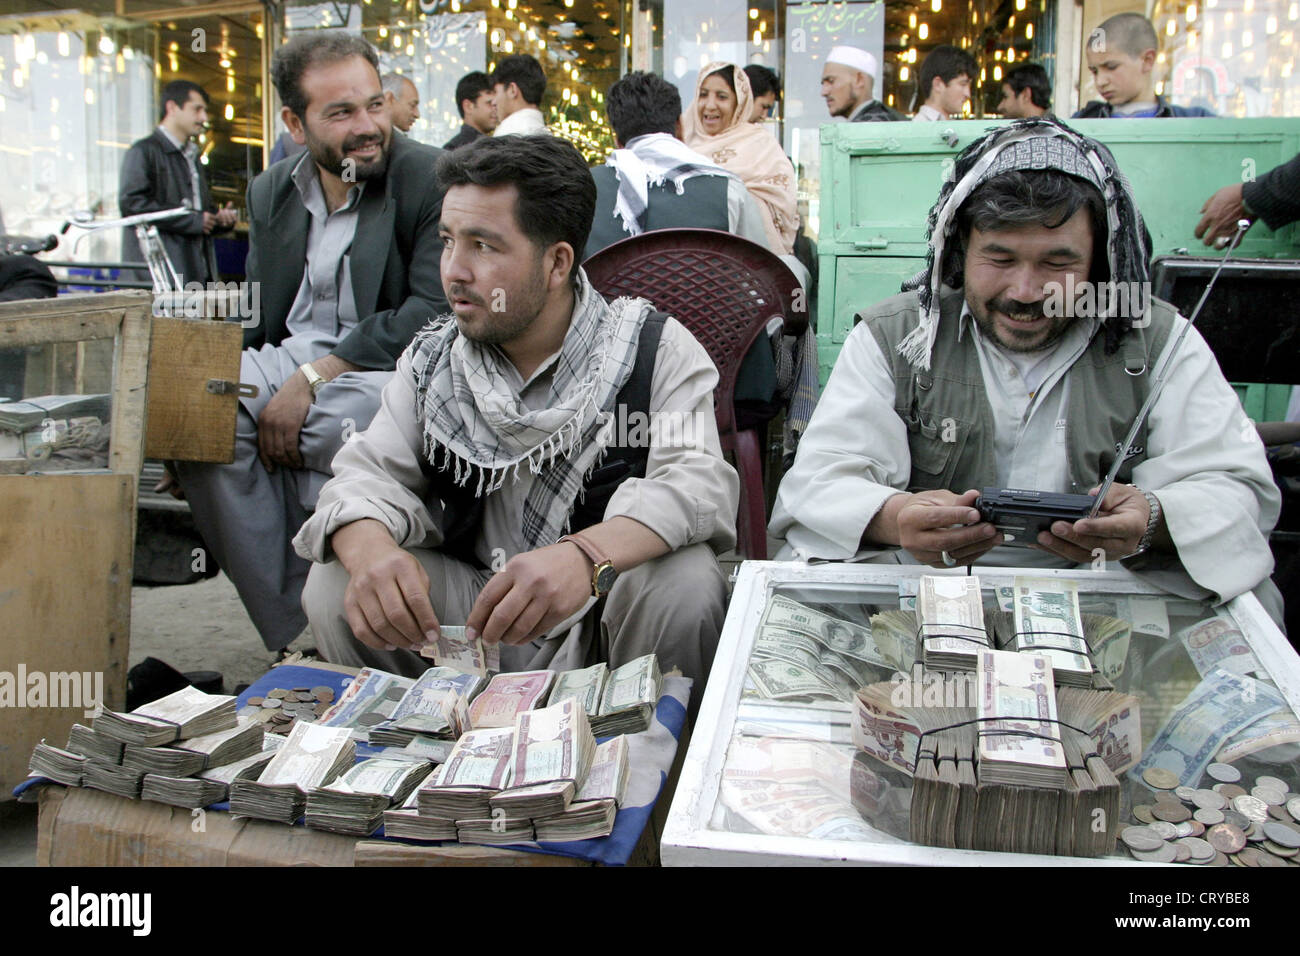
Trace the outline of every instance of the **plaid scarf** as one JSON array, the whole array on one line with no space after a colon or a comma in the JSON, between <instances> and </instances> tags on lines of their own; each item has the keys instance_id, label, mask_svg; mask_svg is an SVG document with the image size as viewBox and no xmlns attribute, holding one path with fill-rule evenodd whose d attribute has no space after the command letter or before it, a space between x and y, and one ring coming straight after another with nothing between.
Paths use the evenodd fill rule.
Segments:
<instances>
[{"instance_id":1,"label":"plaid scarf","mask_svg":"<svg viewBox=\"0 0 1300 956\"><path fill-rule=\"evenodd\" d=\"M929 245L925 269L902 284L902 291L917 291L920 299L920 324L900 342L899 351L916 369L928 369L939 318L939 291L945 272L945 256L949 254L948 244L956 235L958 210L975 189L986 180L1013 170L1055 169L1087 181L1100 190L1106 205L1109 236L1106 243L1110 280L1124 283L1148 281L1149 238L1128 182L1109 150L1099 142L1081 135L1053 117L1021 121L996 129L974 141L957 157L951 176L946 180L928 218L927 237ZM1132 327L1132 318L1104 316L1107 354L1115 352L1121 339Z\"/></svg>"},{"instance_id":2,"label":"plaid scarf","mask_svg":"<svg viewBox=\"0 0 1300 956\"><path fill-rule=\"evenodd\" d=\"M615 170L619 182L614 212L622 221L623 229L632 236L642 234L648 205L649 187L662 185L666 180L672 183L678 195L683 194L685 180L698 175L715 175L734 178L733 174L709 161L669 134L656 133L635 137L624 148L615 150L605 163Z\"/></svg>"},{"instance_id":3,"label":"plaid scarf","mask_svg":"<svg viewBox=\"0 0 1300 956\"><path fill-rule=\"evenodd\" d=\"M652 306L643 299L620 299L607 304L580 270L574 312L558 357L546 407L530 412L514 394L501 368L510 361L497 347L480 345L460 335L454 315L441 316L418 334L411 347L413 372L416 382L416 413L423 426L425 458L438 470L453 470L456 484L474 487L477 498L498 490L509 476L523 466L537 476L525 501L522 532L530 548L552 544L563 534L584 481L603 456L611 438L615 401L634 366L641 327Z\"/></svg>"}]
</instances>

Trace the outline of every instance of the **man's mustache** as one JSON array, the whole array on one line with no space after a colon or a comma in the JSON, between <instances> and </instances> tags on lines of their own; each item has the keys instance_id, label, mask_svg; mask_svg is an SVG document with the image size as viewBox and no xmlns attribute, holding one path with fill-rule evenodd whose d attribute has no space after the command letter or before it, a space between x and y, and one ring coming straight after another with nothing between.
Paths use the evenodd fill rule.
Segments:
<instances>
[{"instance_id":1,"label":"man's mustache","mask_svg":"<svg viewBox=\"0 0 1300 956\"><path fill-rule=\"evenodd\" d=\"M485 304L482 299L474 295L457 283L452 282L447 290L449 296L453 298L463 299L473 304L481 306Z\"/></svg>"},{"instance_id":2,"label":"man's mustache","mask_svg":"<svg viewBox=\"0 0 1300 956\"><path fill-rule=\"evenodd\" d=\"M1025 303L1014 300L1002 299L996 299L989 302L988 306L991 311L995 311L1016 319L1035 319L1045 317L1044 302Z\"/></svg>"},{"instance_id":3,"label":"man's mustache","mask_svg":"<svg viewBox=\"0 0 1300 956\"><path fill-rule=\"evenodd\" d=\"M363 137L358 136L350 137L344 141L342 149L344 153L367 147L372 144L382 146L383 141L382 136L372 135Z\"/></svg>"}]
</instances>

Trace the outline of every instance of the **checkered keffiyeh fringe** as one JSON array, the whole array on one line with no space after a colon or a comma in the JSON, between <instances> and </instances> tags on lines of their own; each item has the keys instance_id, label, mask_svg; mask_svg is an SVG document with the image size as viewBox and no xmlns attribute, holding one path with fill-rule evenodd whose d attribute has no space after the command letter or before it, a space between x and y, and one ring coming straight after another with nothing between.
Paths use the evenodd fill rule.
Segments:
<instances>
[{"instance_id":1,"label":"checkered keffiyeh fringe","mask_svg":"<svg viewBox=\"0 0 1300 956\"><path fill-rule=\"evenodd\" d=\"M416 382L416 413L423 427L425 457L437 470L452 470L455 483L473 488L476 498L492 493L523 466L537 477L524 504L522 533L530 548L552 544L563 534L587 474L599 463L609 442L615 402L634 367L640 330L652 306L643 299L620 299L607 304L582 274L573 316L557 362L546 407L529 411L514 396L501 367L510 360L496 347L479 345L461 336L454 315L443 316L421 331L411 346L413 372Z\"/></svg>"},{"instance_id":2,"label":"checkered keffiyeh fringe","mask_svg":"<svg viewBox=\"0 0 1300 956\"><path fill-rule=\"evenodd\" d=\"M1110 281L1126 283L1147 282L1149 254L1146 231L1129 184L1107 147L1074 131L1057 119L1024 120L995 130L972 142L959 156L930 213L927 226L928 247L925 269L902 284L902 290L919 292L921 323L899 344L899 352L917 369L928 369L939 320L939 290L942 282L944 259L957 228L957 211L982 182L1012 170L1055 169L1090 182L1100 191L1106 204L1109 235L1106 243ZM1104 317L1106 353L1113 353L1133 324L1130 316Z\"/></svg>"}]
</instances>

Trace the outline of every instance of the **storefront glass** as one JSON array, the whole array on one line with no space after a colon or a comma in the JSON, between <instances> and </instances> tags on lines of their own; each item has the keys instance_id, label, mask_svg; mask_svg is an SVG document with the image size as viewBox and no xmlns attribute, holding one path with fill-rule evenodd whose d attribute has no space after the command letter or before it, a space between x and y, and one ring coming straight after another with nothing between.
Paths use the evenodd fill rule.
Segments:
<instances>
[{"instance_id":1,"label":"storefront glass","mask_svg":"<svg viewBox=\"0 0 1300 956\"><path fill-rule=\"evenodd\" d=\"M1295 0L1161 0L1155 4L1152 21L1165 47L1159 56L1165 78L1158 90L1179 104L1205 106L1219 115L1242 117L1287 116L1300 114L1300 77L1296 76L1297 33L1300 28L1300 4Z\"/></svg>"}]
</instances>

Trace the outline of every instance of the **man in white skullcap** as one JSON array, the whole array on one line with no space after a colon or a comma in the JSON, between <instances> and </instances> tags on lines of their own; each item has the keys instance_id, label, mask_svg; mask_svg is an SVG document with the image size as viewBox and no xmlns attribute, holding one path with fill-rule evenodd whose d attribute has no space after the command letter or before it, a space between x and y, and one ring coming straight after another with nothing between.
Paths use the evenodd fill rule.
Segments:
<instances>
[{"instance_id":1,"label":"man in white skullcap","mask_svg":"<svg viewBox=\"0 0 1300 956\"><path fill-rule=\"evenodd\" d=\"M828 54L821 81L821 93L832 117L844 117L853 122L878 121L903 121L904 117L874 98L873 91L878 68L876 57L866 51L852 46L835 46Z\"/></svg>"}]
</instances>

